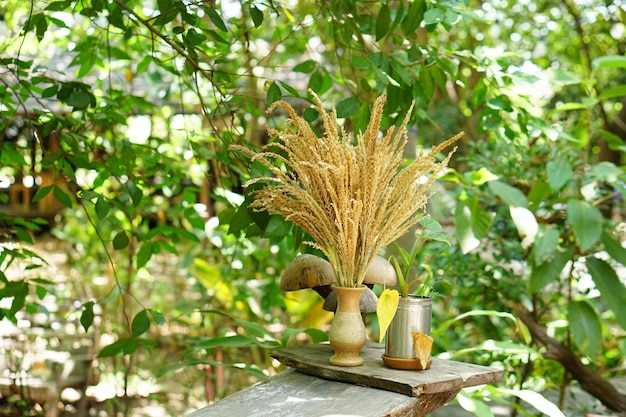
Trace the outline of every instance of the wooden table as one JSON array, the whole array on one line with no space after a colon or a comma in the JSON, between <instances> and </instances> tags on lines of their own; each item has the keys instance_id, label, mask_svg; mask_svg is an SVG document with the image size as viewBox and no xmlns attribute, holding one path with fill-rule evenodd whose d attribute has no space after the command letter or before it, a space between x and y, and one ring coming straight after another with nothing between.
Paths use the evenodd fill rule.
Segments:
<instances>
[{"instance_id":1,"label":"wooden table","mask_svg":"<svg viewBox=\"0 0 626 417\"><path fill-rule=\"evenodd\" d=\"M365 361L363 366L346 368L330 365L327 360L334 352L329 344L312 345L282 349L271 352L271 356L292 368L258 384L227 397L216 403L188 415L187 417L264 417L412 417L421 417L452 400L462 388L502 381L503 371L494 368L434 358L430 369L423 371L404 371L387 368L382 361L383 345L368 343L360 352Z\"/></svg>"}]
</instances>

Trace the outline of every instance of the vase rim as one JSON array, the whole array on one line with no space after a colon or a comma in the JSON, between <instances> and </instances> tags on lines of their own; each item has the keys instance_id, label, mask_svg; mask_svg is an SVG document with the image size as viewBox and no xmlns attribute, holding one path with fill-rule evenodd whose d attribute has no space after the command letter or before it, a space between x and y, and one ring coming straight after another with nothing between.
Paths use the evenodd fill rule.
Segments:
<instances>
[{"instance_id":1,"label":"vase rim","mask_svg":"<svg viewBox=\"0 0 626 417\"><path fill-rule=\"evenodd\" d=\"M332 284L331 287L332 288L352 289L361 289L368 288L364 285L362 285L354 287L339 286L335 284Z\"/></svg>"}]
</instances>

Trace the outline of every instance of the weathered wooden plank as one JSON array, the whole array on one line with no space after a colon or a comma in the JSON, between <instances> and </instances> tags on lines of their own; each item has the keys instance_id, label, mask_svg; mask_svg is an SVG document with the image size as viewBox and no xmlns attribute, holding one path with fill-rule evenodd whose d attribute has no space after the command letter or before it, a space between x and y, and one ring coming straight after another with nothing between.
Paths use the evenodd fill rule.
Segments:
<instances>
[{"instance_id":1,"label":"weathered wooden plank","mask_svg":"<svg viewBox=\"0 0 626 417\"><path fill-rule=\"evenodd\" d=\"M365 362L363 366L355 367L340 367L328 364L328 360L333 353L332 347L328 344L320 344L281 349L271 352L271 356L288 366L305 373L332 380L362 385L381 389L416 397L425 394L431 394L454 391L458 391L462 388L472 386L498 382L503 379L503 372L497 369L483 366L434 358L430 369L417 371L398 370L387 368L382 361L383 346L375 343L368 343L360 352Z\"/></svg>"},{"instance_id":2,"label":"weathered wooden plank","mask_svg":"<svg viewBox=\"0 0 626 417\"><path fill-rule=\"evenodd\" d=\"M216 403L187 415L186 417L323 417L334 416L369 417L417 417L424 415L418 411L421 399L409 397L398 393L323 379L293 370L288 370L254 386L236 393ZM453 398L456 393L452 391L447 397L437 398L424 402L425 405L436 408Z\"/></svg>"},{"instance_id":3,"label":"weathered wooden plank","mask_svg":"<svg viewBox=\"0 0 626 417\"><path fill-rule=\"evenodd\" d=\"M461 388L500 381L503 376L502 371L487 367L434 358L431 369L423 371L403 371L386 368L382 361L383 346L369 342L361 353L366 363L362 366L351 368L336 367L327 362L333 351L329 344L312 345L276 350L271 355L292 368L254 386L241 391L205 408L188 415L187 417L323 417L338 416L361 417L421 417L454 398Z\"/></svg>"}]
</instances>

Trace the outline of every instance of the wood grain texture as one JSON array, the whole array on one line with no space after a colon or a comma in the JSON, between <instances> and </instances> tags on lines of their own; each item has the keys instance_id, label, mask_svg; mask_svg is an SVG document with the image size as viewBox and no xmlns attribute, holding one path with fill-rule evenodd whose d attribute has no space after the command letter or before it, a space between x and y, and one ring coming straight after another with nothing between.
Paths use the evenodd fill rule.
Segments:
<instances>
[{"instance_id":1,"label":"wood grain texture","mask_svg":"<svg viewBox=\"0 0 626 417\"><path fill-rule=\"evenodd\" d=\"M334 381L327 380L292 370L287 370L250 388L238 392L216 403L188 415L187 417L326 417L334 416L351 417L418 417L423 414L415 414L419 405L419 399L410 397L397 393Z\"/></svg>"},{"instance_id":2,"label":"wood grain texture","mask_svg":"<svg viewBox=\"0 0 626 417\"><path fill-rule=\"evenodd\" d=\"M431 368L425 371L403 371L386 368L382 361L383 346L369 342L361 351L365 362L363 366L348 368L333 366L327 362L333 351L329 344L312 345L276 350L271 355L292 368L191 414L185 417L422 417L453 399L461 388L470 386L496 382L502 379L503 372L492 368L451 361L434 359Z\"/></svg>"},{"instance_id":3,"label":"wood grain texture","mask_svg":"<svg viewBox=\"0 0 626 417\"><path fill-rule=\"evenodd\" d=\"M497 369L483 366L434 358L430 369L417 371L396 370L386 367L381 359L384 349L382 345L374 343L368 343L360 352L365 362L363 366L355 367L341 367L330 365L327 361L333 353L332 347L327 344L310 345L274 350L270 355L282 363L299 371L327 379L372 387L416 397L427 394L456 391L466 387L498 382L503 379L503 372Z\"/></svg>"}]
</instances>

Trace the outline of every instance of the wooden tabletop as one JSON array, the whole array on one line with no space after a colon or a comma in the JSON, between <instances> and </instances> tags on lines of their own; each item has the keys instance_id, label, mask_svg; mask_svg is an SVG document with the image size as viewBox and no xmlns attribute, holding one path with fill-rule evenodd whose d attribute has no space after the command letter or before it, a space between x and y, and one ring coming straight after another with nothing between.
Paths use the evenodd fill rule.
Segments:
<instances>
[{"instance_id":1,"label":"wooden tabletop","mask_svg":"<svg viewBox=\"0 0 626 417\"><path fill-rule=\"evenodd\" d=\"M312 345L282 349L271 352L271 356L292 368L254 386L236 393L216 403L188 415L192 417L226 416L231 417L287 417L329 417L333 416L352 417L420 417L443 405L455 397L462 388L472 386L498 382L503 378L503 371L493 368L434 358L430 369L418 371L404 371L387 368L382 361L383 345L368 343L360 352L365 362L363 366L346 368L330 365L327 360L334 352L329 344Z\"/></svg>"}]
</instances>

